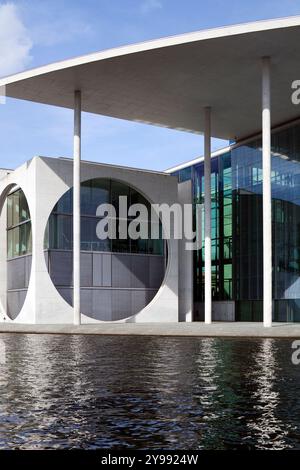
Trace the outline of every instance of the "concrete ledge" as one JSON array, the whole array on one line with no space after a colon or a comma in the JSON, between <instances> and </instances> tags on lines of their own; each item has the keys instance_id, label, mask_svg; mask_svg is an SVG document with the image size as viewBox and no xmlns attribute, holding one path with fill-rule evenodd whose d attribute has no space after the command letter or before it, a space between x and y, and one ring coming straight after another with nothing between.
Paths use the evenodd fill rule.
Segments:
<instances>
[{"instance_id":1,"label":"concrete ledge","mask_svg":"<svg viewBox=\"0 0 300 470\"><path fill-rule=\"evenodd\" d=\"M274 323L273 328L264 328L261 323L229 323L217 322L210 325L206 325L200 322L194 323L124 323L85 324L80 326L68 325L36 325L5 323L0 323L0 333L50 334L77 334L100 335L134 335L157 336L192 337L254 337L277 338L300 338L300 323Z\"/></svg>"}]
</instances>

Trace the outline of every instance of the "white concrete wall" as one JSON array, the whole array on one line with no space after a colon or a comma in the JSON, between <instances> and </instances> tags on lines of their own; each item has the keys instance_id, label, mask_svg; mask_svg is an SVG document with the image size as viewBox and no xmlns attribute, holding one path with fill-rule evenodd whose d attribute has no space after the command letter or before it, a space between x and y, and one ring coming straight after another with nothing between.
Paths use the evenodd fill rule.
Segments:
<instances>
[{"instance_id":1,"label":"white concrete wall","mask_svg":"<svg viewBox=\"0 0 300 470\"><path fill-rule=\"evenodd\" d=\"M0 181L0 202L5 200L8 187L15 184L20 186L24 192L27 199L31 215L33 247L32 260L32 271L27 295L23 308L14 322L19 323L73 323L73 308L60 296L50 278L47 268L44 255L44 236L47 223L52 210L57 202L72 186L72 160L44 158L36 157ZM97 164L82 163L81 181L102 177L118 180L134 187L151 202L159 204L177 202L177 179L168 175ZM178 322L178 240L170 240L168 244L169 259L163 283L153 300L140 312L120 322ZM4 259L6 265L6 244L0 239L1 256L0 261L2 266ZM93 323L97 321L82 314L82 323ZM0 299L4 300L4 289L6 292L6 283L4 279L0 294ZM2 303L2 309L5 310L5 304Z\"/></svg>"}]
</instances>

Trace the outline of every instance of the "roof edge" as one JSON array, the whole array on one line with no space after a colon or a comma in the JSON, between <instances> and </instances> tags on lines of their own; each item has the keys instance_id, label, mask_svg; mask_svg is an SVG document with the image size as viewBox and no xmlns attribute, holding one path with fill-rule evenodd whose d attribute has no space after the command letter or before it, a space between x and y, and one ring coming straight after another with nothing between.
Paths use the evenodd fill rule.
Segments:
<instances>
[{"instance_id":1,"label":"roof edge","mask_svg":"<svg viewBox=\"0 0 300 470\"><path fill-rule=\"evenodd\" d=\"M232 36L236 35L247 34L262 31L272 30L300 26L300 15L296 16L282 17L259 21L242 23L207 29L159 38L141 42L117 47L62 60L0 78L0 87L29 78L43 74L102 60L161 48L174 46L187 43Z\"/></svg>"}]
</instances>

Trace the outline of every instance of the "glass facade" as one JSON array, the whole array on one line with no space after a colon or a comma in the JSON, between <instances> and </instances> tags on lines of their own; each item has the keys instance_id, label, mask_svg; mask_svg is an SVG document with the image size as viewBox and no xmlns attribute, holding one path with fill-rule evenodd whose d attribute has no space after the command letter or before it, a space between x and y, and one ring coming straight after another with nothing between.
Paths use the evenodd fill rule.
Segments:
<instances>
[{"instance_id":1,"label":"glass facade","mask_svg":"<svg viewBox=\"0 0 300 470\"><path fill-rule=\"evenodd\" d=\"M262 161L261 137L239 145L234 145L230 151L212 159L212 194L212 292L213 300L234 300L236 307L236 319L243 321L262 321L263 277ZM274 310L273 317L275 321L300 321L300 124L295 124L272 133L272 207L273 269L273 288ZM192 180L194 203L203 204L204 192L204 166L203 162L179 171L179 181ZM194 253L194 302L204 302L204 249ZM202 225L204 232L204 210Z\"/></svg>"},{"instance_id":2,"label":"glass facade","mask_svg":"<svg viewBox=\"0 0 300 470\"><path fill-rule=\"evenodd\" d=\"M164 246L162 238L158 240L144 239L132 240L128 238L122 239L118 237L120 223L124 223L128 225L134 218L133 217L119 218L119 196L127 196L127 206L138 203L144 204L148 209L148 225L150 234L150 203L137 191L125 184L109 179L92 179L81 184L81 251L88 251L130 253L138 253L158 255L163 255L164 251ZM73 250L73 192L71 188L59 201L54 208L50 217L46 233L45 242L45 249L69 250ZM113 240L109 239L101 240L97 237L96 230L97 225L101 219L101 217L96 216L98 206L104 203L110 203L116 208L116 221L117 239Z\"/></svg>"},{"instance_id":3,"label":"glass facade","mask_svg":"<svg viewBox=\"0 0 300 470\"><path fill-rule=\"evenodd\" d=\"M211 211L212 243L212 292L213 300L232 300L232 198L231 175L231 155L227 153L212 161L211 188L211 193L212 197L211 201L212 207ZM194 298L200 302L204 300L204 244L203 249L194 253ZM204 205L204 166L202 163L194 166L192 174L193 188L193 197L194 203ZM202 240L204 240L204 209L202 212Z\"/></svg>"},{"instance_id":4,"label":"glass facade","mask_svg":"<svg viewBox=\"0 0 300 470\"><path fill-rule=\"evenodd\" d=\"M26 255L31 254L32 250L32 236L30 214L26 198L22 190L18 189L12 193L7 198L7 258L10 259Z\"/></svg>"}]
</instances>

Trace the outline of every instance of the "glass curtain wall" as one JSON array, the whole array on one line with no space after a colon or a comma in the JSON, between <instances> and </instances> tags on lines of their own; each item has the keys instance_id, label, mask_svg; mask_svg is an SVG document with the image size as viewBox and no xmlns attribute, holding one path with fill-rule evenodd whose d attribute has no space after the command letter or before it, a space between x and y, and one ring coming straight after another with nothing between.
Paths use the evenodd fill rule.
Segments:
<instances>
[{"instance_id":1,"label":"glass curtain wall","mask_svg":"<svg viewBox=\"0 0 300 470\"><path fill-rule=\"evenodd\" d=\"M212 296L214 301L225 300L232 300L233 296L232 242L232 187L231 164L231 156L229 152L220 157L212 159L211 172L211 201L212 207L211 211L212 229ZM184 181L188 179L192 179L193 193L193 203L202 205L202 249L194 252L194 302L204 302L204 276L205 272L204 263L204 164L202 163L180 170L177 174L180 182ZM201 318L195 318L196 321Z\"/></svg>"},{"instance_id":2,"label":"glass curtain wall","mask_svg":"<svg viewBox=\"0 0 300 470\"><path fill-rule=\"evenodd\" d=\"M214 301L223 300L231 300L233 295L232 284L232 199L231 176L231 161L230 154L228 153L212 160L211 171L211 220L212 242L212 297ZM194 167L193 176L193 191L194 203L203 205L202 214L202 249L194 253L194 297L196 301L204 302L204 276L205 272L204 263L204 165L202 163Z\"/></svg>"},{"instance_id":3,"label":"glass curtain wall","mask_svg":"<svg viewBox=\"0 0 300 470\"><path fill-rule=\"evenodd\" d=\"M212 194L212 292L213 300L236 300L236 319L242 321L262 321L263 291L263 229L262 206L262 158L261 137L244 144L233 146L231 151L212 159L212 174L211 178ZM300 321L300 123L272 132L272 203L273 277L274 321ZM204 164L203 162L176 172L180 182L192 178L194 203L204 204ZM204 245L194 256L194 302L204 302ZM202 211L202 239L204 239L204 211Z\"/></svg>"},{"instance_id":4,"label":"glass curtain wall","mask_svg":"<svg viewBox=\"0 0 300 470\"><path fill-rule=\"evenodd\" d=\"M286 128L272 133L272 171L271 175L272 193L273 290L274 308L274 321L300 321L300 124ZM257 139L251 142L233 149L232 156L234 203L236 216L235 221L236 236L235 245L237 319L242 320L262 321L263 280L263 263L262 174L262 158L261 139Z\"/></svg>"}]
</instances>

